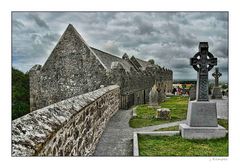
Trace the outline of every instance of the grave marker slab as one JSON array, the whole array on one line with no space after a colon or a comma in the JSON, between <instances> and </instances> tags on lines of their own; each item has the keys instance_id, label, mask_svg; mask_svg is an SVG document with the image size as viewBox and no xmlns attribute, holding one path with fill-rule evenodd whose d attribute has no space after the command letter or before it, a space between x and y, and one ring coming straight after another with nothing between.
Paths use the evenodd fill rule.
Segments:
<instances>
[{"instance_id":1,"label":"grave marker slab","mask_svg":"<svg viewBox=\"0 0 240 168\"><path fill-rule=\"evenodd\" d=\"M190 101L196 100L196 85L192 85L189 92Z\"/></svg>"},{"instance_id":2,"label":"grave marker slab","mask_svg":"<svg viewBox=\"0 0 240 168\"><path fill-rule=\"evenodd\" d=\"M151 90L149 94L149 105L152 106L158 106L158 95L159 97L156 84L155 83Z\"/></svg>"},{"instance_id":3,"label":"grave marker slab","mask_svg":"<svg viewBox=\"0 0 240 168\"><path fill-rule=\"evenodd\" d=\"M170 109L166 108L159 108L161 109L157 109L155 118L160 119L166 120L170 120L171 118L171 113Z\"/></svg>"}]
</instances>

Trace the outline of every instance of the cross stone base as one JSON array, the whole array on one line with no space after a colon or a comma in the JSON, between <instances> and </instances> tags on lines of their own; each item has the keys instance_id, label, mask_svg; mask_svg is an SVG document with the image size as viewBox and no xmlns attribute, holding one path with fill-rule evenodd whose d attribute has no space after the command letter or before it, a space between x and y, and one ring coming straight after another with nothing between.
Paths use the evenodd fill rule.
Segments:
<instances>
[{"instance_id":1,"label":"cross stone base","mask_svg":"<svg viewBox=\"0 0 240 168\"><path fill-rule=\"evenodd\" d=\"M190 101L188 105L187 120L187 124L192 127L215 127L218 125L217 120L217 111L216 104L215 102L203 101Z\"/></svg>"},{"instance_id":2,"label":"cross stone base","mask_svg":"<svg viewBox=\"0 0 240 168\"><path fill-rule=\"evenodd\" d=\"M179 128L181 133L181 136L186 139L210 139L221 138L226 136L226 129L223 127L219 125L216 127L190 127L189 125L185 124L180 124Z\"/></svg>"},{"instance_id":3,"label":"cross stone base","mask_svg":"<svg viewBox=\"0 0 240 168\"><path fill-rule=\"evenodd\" d=\"M215 87L213 88L212 99L222 99L222 95L221 88L219 87Z\"/></svg>"},{"instance_id":4,"label":"cross stone base","mask_svg":"<svg viewBox=\"0 0 240 168\"><path fill-rule=\"evenodd\" d=\"M222 126L218 125L217 118L217 111L216 104L215 102L201 101L190 101L188 105L187 123L185 124L180 124L180 129L182 137L188 139L208 139L224 137L226 134L226 130Z\"/></svg>"}]
</instances>

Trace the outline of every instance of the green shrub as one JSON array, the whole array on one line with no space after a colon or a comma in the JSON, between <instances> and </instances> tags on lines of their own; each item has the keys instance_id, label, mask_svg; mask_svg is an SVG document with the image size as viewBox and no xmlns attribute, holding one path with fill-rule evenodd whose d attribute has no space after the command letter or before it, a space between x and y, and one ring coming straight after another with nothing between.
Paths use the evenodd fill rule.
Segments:
<instances>
[{"instance_id":1,"label":"green shrub","mask_svg":"<svg viewBox=\"0 0 240 168\"><path fill-rule=\"evenodd\" d=\"M22 116L30 112L29 92L29 75L22 72L14 68L12 68L12 120L13 120Z\"/></svg>"}]
</instances>

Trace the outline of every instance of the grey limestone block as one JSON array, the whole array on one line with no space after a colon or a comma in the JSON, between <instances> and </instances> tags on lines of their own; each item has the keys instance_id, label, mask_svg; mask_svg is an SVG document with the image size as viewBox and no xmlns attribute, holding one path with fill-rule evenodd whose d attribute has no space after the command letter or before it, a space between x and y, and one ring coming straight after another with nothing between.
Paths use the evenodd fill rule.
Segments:
<instances>
[{"instance_id":1,"label":"grey limestone block","mask_svg":"<svg viewBox=\"0 0 240 168\"><path fill-rule=\"evenodd\" d=\"M225 128L219 125L215 127L192 127L186 124L180 124L179 127L181 134L182 137L186 139L213 139L225 137L227 132Z\"/></svg>"},{"instance_id":2,"label":"grey limestone block","mask_svg":"<svg viewBox=\"0 0 240 168\"><path fill-rule=\"evenodd\" d=\"M188 125L192 127L217 127L218 123L217 122L217 112L216 103L214 102L202 101L190 101L188 105L187 120Z\"/></svg>"}]
</instances>

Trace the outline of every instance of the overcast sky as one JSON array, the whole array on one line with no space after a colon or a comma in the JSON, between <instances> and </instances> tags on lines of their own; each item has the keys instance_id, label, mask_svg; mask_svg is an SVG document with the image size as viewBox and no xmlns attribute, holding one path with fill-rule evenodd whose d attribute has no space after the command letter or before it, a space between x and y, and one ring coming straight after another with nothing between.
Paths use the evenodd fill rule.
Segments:
<instances>
[{"instance_id":1,"label":"overcast sky","mask_svg":"<svg viewBox=\"0 0 240 168\"><path fill-rule=\"evenodd\" d=\"M214 56L218 58L218 66L223 76L219 79L226 80L228 76L228 14L225 12L14 12L12 15L12 57L13 67L26 72L35 64L44 64L57 42L70 22L90 46L106 51L121 57L126 52L129 56L133 55L144 60L154 59L156 63L163 67L173 69L174 79L196 79L196 73L193 68L189 65L189 60L198 50L198 45L200 41L205 41L209 42L209 50ZM212 79L211 74L208 79Z\"/></svg>"}]
</instances>

